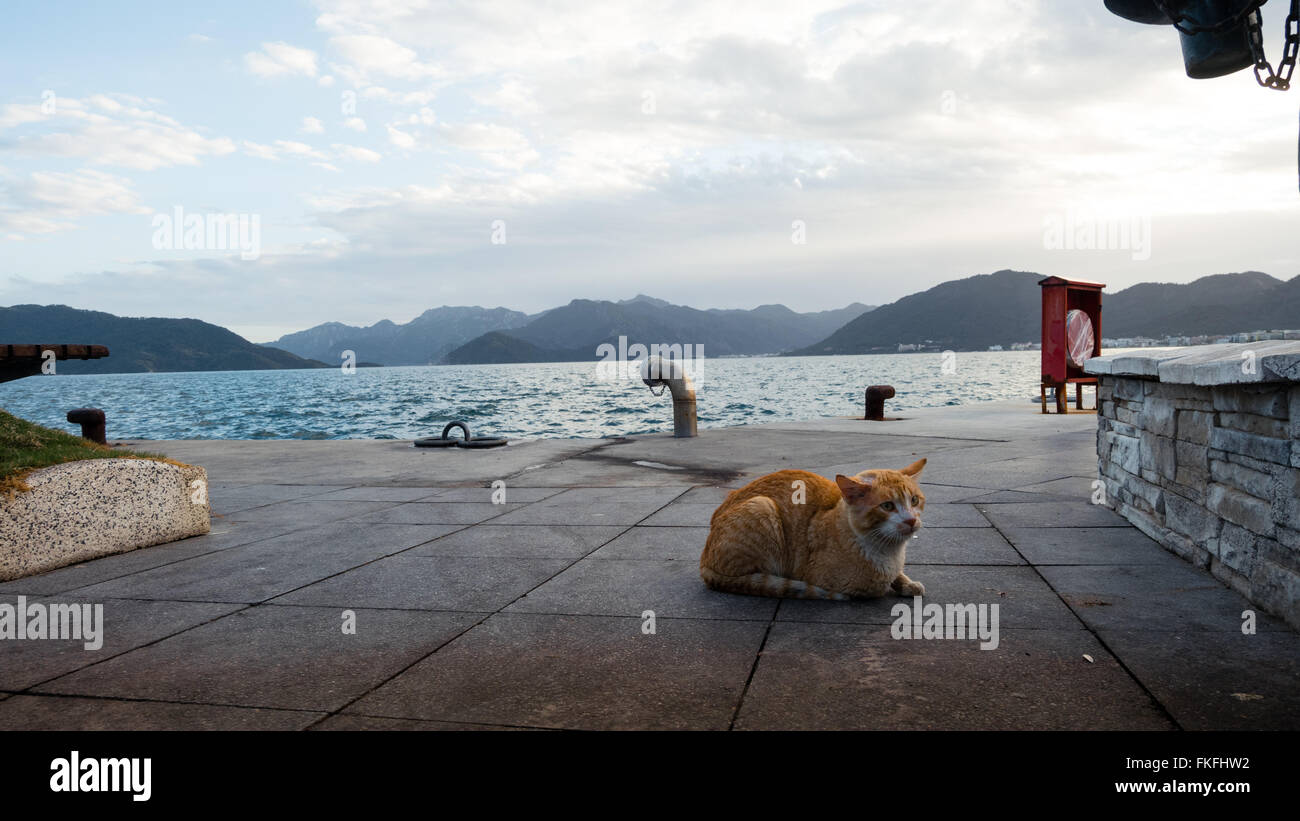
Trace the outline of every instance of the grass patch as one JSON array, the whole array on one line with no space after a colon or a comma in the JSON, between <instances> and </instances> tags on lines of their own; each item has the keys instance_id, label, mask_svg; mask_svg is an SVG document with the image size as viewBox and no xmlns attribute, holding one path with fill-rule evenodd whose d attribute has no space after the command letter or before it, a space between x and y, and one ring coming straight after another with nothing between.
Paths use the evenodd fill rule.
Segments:
<instances>
[{"instance_id":1,"label":"grass patch","mask_svg":"<svg viewBox=\"0 0 1300 821\"><path fill-rule=\"evenodd\" d=\"M143 458L179 464L158 454L125 451L98 444L71 434L37 425L0 410L0 495L10 496L29 489L23 480L28 474L37 469L67 462L89 459L114 458Z\"/></svg>"}]
</instances>

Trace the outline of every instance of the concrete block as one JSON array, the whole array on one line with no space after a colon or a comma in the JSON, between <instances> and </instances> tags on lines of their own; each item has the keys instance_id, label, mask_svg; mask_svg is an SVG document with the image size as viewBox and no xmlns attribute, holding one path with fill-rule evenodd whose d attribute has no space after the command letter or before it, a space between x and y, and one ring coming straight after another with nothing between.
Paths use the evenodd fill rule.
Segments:
<instances>
[{"instance_id":1,"label":"concrete block","mask_svg":"<svg viewBox=\"0 0 1300 821\"><path fill-rule=\"evenodd\" d=\"M1274 532L1274 527L1270 502L1256 498L1226 485L1214 483L1207 490L1207 508L1221 517L1261 535L1272 536Z\"/></svg>"},{"instance_id":2,"label":"concrete block","mask_svg":"<svg viewBox=\"0 0 1300 821\"><path fill-rule=\"evenodd\" d=\"M206 491L207 475L203 468L135 458L108 458L71 462L37 470L24 479L30 489L9 499L0 494L0 581L23 577L79 562L207 533L210 528L210 509Z\"/></svg>"}]
</instances>

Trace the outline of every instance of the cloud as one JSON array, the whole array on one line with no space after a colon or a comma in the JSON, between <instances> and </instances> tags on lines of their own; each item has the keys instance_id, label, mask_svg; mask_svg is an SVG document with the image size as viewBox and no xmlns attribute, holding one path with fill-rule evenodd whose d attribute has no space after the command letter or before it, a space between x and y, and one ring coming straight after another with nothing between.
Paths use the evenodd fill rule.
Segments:
<instances>
[{"instance_id":1,"label":"cloud","mask_svg":"<svg viewBox=\"0 0 1300 821\"><path fill-rule=\"evenodd\" d=\"M344 121L344 127L359 132L364 132L367 130L367 126L363 118L357 117L351 117Z\"/></svg>"},{"instance_id":2,"label":"cloud","mask_svg":"<svg viewBox=\"0 0 1300 821\"><path fill-rule=\"evenodd\" d=\"M413 136L390 125L386 127L390 143L399 148L408 149L416 146L416 141Z\"/></svg>"},{"instance_id":3,"label":"cloud","mask_svg":"<svg viewBox=\"0 0 1300 821\"><path fill-rule=\"evenodd\" d=\"M416 80L437 75L439 71L433 64L420 61L416 51L386 37L369 34L350 34L332 37L329 42L331 47L345 62L341 72L360 78L375 76L411 80Z\"/></svg>"},{"instance_id":4,"label":"cloud","mask_svg":"<svg viewBox=\"0 0 1300 821\"><path fill-rule=\"evenodd\" d=\"M342 144L333 144L332 147L336 153L341 158L361 162L372 163L377 162L382 159L382 155L372 150L357 146Z\"/></svg>"},{"instance_id":5,"label":"cloud","mask_svg":"<svg viewBox=\"0 0 1300 821\"><path fill-rule=\"evenodd\" d=\"M317 56L312 50L295 47L284 42L267 42L262 44L261 51L247 53L244 57L245 68L253 74L261 77L294 76L314 77L317 73Z\"/></svg>"},{"instance_id":6,"label":"cloud","mask_svg":"<svg viewBox=\"0 0 1300 821\"><path fill-rule=\"evenodd\" d=\"M324 133L324 128L322 122L318 119L314 117L305 117L302 121L301 131L305 133L313 134Z\"/></svg>"},{"instance_id":7,"label":"cloud","mask_svg":"<svg viewBox=\"0 0 1300 821\"><path fill-rule=\"evenodd\" d=\"M11 140L8 147L17 153L35 156L77 158L99 165L148 170L180 165L198 165L204 158L229 154L236 150L235 141L224 137L209 137L159 112L140 106L147 101L125 95L98 94L83 99L52 97L50 106L11 104L0 110L0 131L40 125L40 133L21 134Z\"/></svg>"},{"instance_id":8,"label":"cloud","mask_svg":"<svg viewBox=\"0 0 1300 821\"><path fill-rule=\"evenodd\" d=\"M81 169L74 172L34 172L24 177L0 176L0 231L12 231L20 235L50 233L74 228L82 217L97 215L149 213L149 209L141 205L137 195L126 178L91 169Z\"/></svg>"}]
</instances>

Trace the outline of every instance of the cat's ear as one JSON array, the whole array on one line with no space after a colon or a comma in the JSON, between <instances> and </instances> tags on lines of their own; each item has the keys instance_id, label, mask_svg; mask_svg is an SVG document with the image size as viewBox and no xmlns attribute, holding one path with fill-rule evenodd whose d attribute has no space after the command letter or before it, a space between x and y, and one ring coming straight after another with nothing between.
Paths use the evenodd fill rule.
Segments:
<instances>
[{"instance_id":1,"label":"cat's ear","mask_svg":"<svg viewBox=\"0 0 1300 821\"><path fill-rule=\"evenodd\" d=\"M871 484L870 480L861 481L854 478L842 475L837 475L835 481L845 499L851 499L858 498L867 493L871 490Z\"/></svg>"},{"instance_id":2,"label":"cat's ear","mask_svg":"<svg viewBox=\"0 0 1300 821\"><path fill-rule=\"evenodd\" d=\"M923 458L903 468L899 472L905 475L914 476L919 475L926 464L927 458Z\"/></svg>"}]
</instances>

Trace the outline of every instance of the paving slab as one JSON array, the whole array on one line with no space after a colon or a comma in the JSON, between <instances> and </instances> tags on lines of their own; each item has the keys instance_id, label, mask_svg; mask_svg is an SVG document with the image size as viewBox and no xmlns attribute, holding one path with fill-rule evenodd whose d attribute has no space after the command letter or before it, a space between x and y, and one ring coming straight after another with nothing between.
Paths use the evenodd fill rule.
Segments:
<instances>
[{"instance_id":1,"label":"paving slab","mask_svg":"<svg viewBox=\"0 0 1300 821\"><path fill-rule=\"evenodd\" d=\"M228 520L242 522L262 522L307 527L327 522L360 516L365 513L396 506L394 502L348 501L344 500L330 501L291 500L238 511L225 515Z\"/></svg>"},{"instance_id":2,"label":"paving slab","mask_svg":"<svg viewBox=\"0 0 1300 821\"><path fill-rule=\"evenodd\" d=\"M1071 498L1077 501L1090 500L1094 492L1093 482L1098 480L1095 459L1091 466L1092 470L1088 474L1079 476L1071 476L1051 481L1032 484L1011 488L1018 492L1026 492L1051 496Z\"/></svg>"},{"instance_id":3,"label":"paving slab","mask_svg":"<svg viewBox=\"0 0 1300 821\"><path fill-rule=\"evenodd\" d=\"M224 616L239 609L242 605L202 603L101 600L83 596L73 595L28 600L28 604L102 604L103 627L102 648L87 650L85 640L0 640L0 689L18 691L59 676L103 661L133 649ZM17 596L0 595L0 602L16 605Z\"/></svg>"},{"instance_id":4,"label":"paving slab","mask_svg":"<svg viewBox=\"0 0 1300 821\"><path fill-rule=\"evenodd\" d=\"M590 555L594 559L632 559L673 560L698 563L708 536L709 527L651 527L637 526L628 530Z\"/></svg>"},{"instance_id":5,"label":"paving slab","mask_svg":"<svg viewBox=\"0 0 1300 821\"><path fill-rule=\"evenodd\" d=\"M225 705L323 711L336 711L426 655L474 623L479 618L471 614L380 610L356 610L356 634L343 634L340 608L262 606L248 609L41 685L36 692Z\"/></svg>"},{"instance_id":6,"label":"paving slab","mask_svg":"<svg viewBox=\"0 0 1300 821\"><path fill-rule=\"evenodd\" d=\"M994 525L1002 529L1022 527L1115 527L1132 528L1131 524L1108 508L1085 501L1070 503L1036 504L990 504L977 506Z\"/></svg>"},{"instance_id":7,"label":"paving slab","mask_svg":"<svg viewBox=\"0 0 1300 821\"><path fill-rule=\"evenodd\" d=\"M422 500L428 502L480 502L493 503L495 494L499 492L491 487L459 487L440 489L434 495ZM508 504L530 503L551 497L563 491L563 487L548 487L516 486L508 484L504 489L505 494L504 502Z\"/></svg>"},{"instance_id":8,"label":"paving slab","mask_svg":"<svg viewBox=\"0 0 1300 821\"><path fill-rule=\"evenodd\" d=\"M815 624L780 621L773 626L736 722L736 729L787 730L857 729L862 730L1017 730L1174 729L1173 725L1090 632L1082 630L1001 630L998 649L982 651L976 641L944 640L895 640L875 625Z\"/></svg>"},{"instance_id":9,"label":"paving slab","mask_svg":"<svg viewBox=\"0 0 1300 821\"><path fill-rule=\"evenodd\" d=\"M308 728L313 731L413 731L417 732L442 731L542 731L542 728L524 727L477 723L419 720L344 714L336 714Z\"/></svg>"},{"instance_id":10,"label":"paving slab","mask_svg":"<svg viewBox=\"0 0 1300 821\"><path fill-rule=\"evenodd\" d=\"M984 528L991 527L989 522L974 505L948 503L930 504L927 499L927 503L921 514L921 520L924 527L941 527Z\"/></svg>"},{"instance_id":11,"label":"paving slab","mask_svg":"<svg viewBox=\"0 0 1300 821\"><path fill-rule=\"evenodd\" d=\"M658 619L654 635L643 634L640 618L525 615L496 614L344 711L394 717L570 729L727 729L740 698L768 624L764 622Z\"/></svg>"},{"instance_id":12,"label":"paving slab","mask_svg":"<svg viewBox=\"0 0 1300 821\"><path fill-rule=\"evenodd\" d=\"M1084 627L1045 582L1030 567L936 565L915 567L907 571L909 576L925 585L923 604L998 604L1000 628L1075 630ZM892 608L901 603L912 606L913 598L890 595L878 598L837 601L792 599L783 601L777 615L778 621L788 621L890 625L897 619Z\"/></svg>"},{"instance_id":13,"label":"paving slab","mask_svg":"<svg viewBox=\"0 0 1300 821\"><path fill-rule=\"evenodd\" d=\"M444 489L432 487L359 486L341 489L313 496L313 501L371 501L406 502L431 499L438 494L444 492Z\"/></svg>"},{"instance_id":14,"label":"paving slab","mask_svg":"<svg viewBox=\"0 0 1300 821\"><path fill-rule=\"evenodd\" d=\"M213 514L222 515L284 501L308 498L339 491L343 488L337 485L250 484L233 487L209 484L209 501Z\"/></svg>"},{"instance_id":15,"label":"paving slab","mask_svg":"<svg viewBox=\"0 0 1300 821\"><path fill-rule=\"evenodd\" d=\"M74 731L135 731L264 730L281 731L302 730L324 717L326 713L193 704L37 695L19 695L0 705L0 730L9 731L69 730Z\"/></svg>"},{"instance_id":16,"label":"paving slab","mask_svg":"<svg viewBox=\"0 0 1300 821\"><path fill-rule=\"evenodd\" d=\"M734 489L729 487L695 487L680 496L674 501L685 504L709 504L718 507Z\"/></svg>"},{"instance_id":17,"label":"paving slab","mask_svg":"<svg viewBox=\"0 0 1300 821\"><path fill-rule=\"evenodd\" d=\"M307 586L271 601L277 604L325 605L347 608L359 607L432 610L496 611L556 574L571 562L567 559L483 557L413 556L404 554L382 559Z\"/></svg>"},{"instance_id":18,"label":"paving slab","mask_svg":"<svg viewBox=\"0 0 1300 821\"><path fill-rule=\"evenodd\" d=\"M712 517L718 506L711 504L691 504L674 502L652 514L639 523L644 526L708 527Z\"/></svg>"},{"instance_id":19,"label":"paving slab","mask_svg":"<svg viewBox=\"0 0 1300 821\"><path fill-rule=\"evenodd\" d=\"M673 487L595 488L588 487L568 489L554 496L508 513L494 520L493 524L559 524L634 525L684 493L687 487Z\"/></svg>"},{"instance_id":20,"label":"paving slab","mask_svg":"<svg viewBox=\"0 0 1300 821\"><path fill-rule=\"evenodd\" d=\"M501 516L509 511L524 508L523 504L505 504L497 505L490 502L447 502L443 503L427 502L402 504L350 517L347 521L398 524L440 524L463 525L475 524Z\"/></svg>"},{"instance_id":21,"label":"paving slab","mask_svg":"<svg viewBox=\"0 0 1300 821\"><path fill-rule=\"evenodd\" d=\"M415 556L439 556L576 559L590 554L625 531L624 526L556 525L505 525L482 524L460 530L407 551L402 555Z\"/></svg>"},{"instance_id":22,"label":"paving slab","mask_svg":"<svg viewBox=\"0 0 1300 821\"><path fill-rule=\"evenodd\" d=\"M639 616L649 609L659 618L742 619L770 620L778 600L773 598L735 595L708 590L700 578L698 563L675 560L603 560L590 557L578 562L506 608L506 612L616 616Z\"/></svg>"},{"instance_id":23,"label":"paving slab","mask_svg":"<svg viewBox=\"0 0 1300 821\"><path fill-rule=\"evenodd\" d=\"M907 546L906 566L936 564L965 565L1021 565L1026 563L1002 534L993 528L982 528L958 527L948 528L926 525Z\"/></svg>"},{"instance_id":24,"label":"paving slab","mask_svg":"<svg viewBox=\"0 0 1300 821\"><path fill-rule=\"evenodd\" d=\"M1184 730L1300 730L1300 637L1289 631L1262 631L1250 636L1236 632L1155 632L1147 630L1100 630L1098 634L1111 650L1119 655L1138 680L1155 695Z\"/></svg>"},{"instance_id":25,"label":"paving slab","mask_svg":"<svg viewBox=\"0 0 1300 821\"><path fill-rule=\"evenodd\" d=\"M1031 527L1027 528L1011 527L1003 530L1003 534L1030 563L1036 565L1087 565L1146 564L1166 566L1186 566L1186 562L1171 553L1136 528L1098 527Z\"/></svg>"},{"instance_id":26,"label":"paving slab","mask_svg":"<svg viewBox=\"0 0 1300 821\"><path fill-rule=\"evenodd\" d=\"M459 528L449 525L403 525L332 523L170 564L81 589L80 595L102 597L197 601L259 602L366 563L437 538Z\"/></svg>"},{"instance_id":27,"label":"paving slab","mask_svg":"<svg viewBox=\"0 0 1300 821\"><path fill-rule=\"evenodd\" d=\"M1259 631L1290 631L1284 622L1267 615L1205 572L1186 563L1175 564L1146 565L1043 566L1038 569L1066 603L1093 629L1140 630L1163 632L1201 631L1240 632L1244 610L1256 612Z\"/></svg>"}]
</instances>

